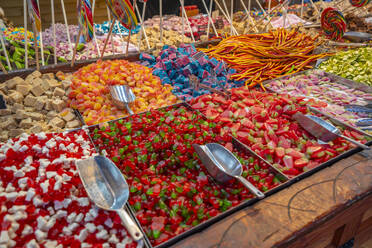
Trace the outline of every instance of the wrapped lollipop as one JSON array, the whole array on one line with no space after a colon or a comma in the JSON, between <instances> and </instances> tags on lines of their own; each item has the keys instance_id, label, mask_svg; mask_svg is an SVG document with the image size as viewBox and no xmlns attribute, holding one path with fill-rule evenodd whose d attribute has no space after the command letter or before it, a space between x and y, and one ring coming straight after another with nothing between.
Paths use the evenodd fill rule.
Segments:
<instances>
[{"instance_id":1,"label":"wrapped lollipop","mask_svg":"<svg viewBox=\"0 0 372 248\"><path fill-rule=\"evenodd\" d=\"M355 7L363 7L367 5L371 0L349 0L350 4Z\"/></svg>"},{"instance_id":2,"label":"wrapped lollipop","mask_svg":"<svg viewBox=\"0 0 372 248\"><path fill-rule=\"evenodd\" d=\"M321 15L321 25L322 29L327 37L330 39L335 40L340 40L343 36L346 30L346 22L344 17L341 12L334 8L329 7L324 10Z\"/></svg>"}]
</instances>

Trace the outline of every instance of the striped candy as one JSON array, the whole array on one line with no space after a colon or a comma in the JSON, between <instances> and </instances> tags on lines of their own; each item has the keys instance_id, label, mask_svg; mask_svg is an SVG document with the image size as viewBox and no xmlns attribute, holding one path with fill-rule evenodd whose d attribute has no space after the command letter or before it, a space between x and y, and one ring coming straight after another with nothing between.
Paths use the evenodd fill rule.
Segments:
<instances>
[{"instance_id":1,"label":"striped candy","mask_svg":"<svg viewBox=\"0 0 372 248\"><path fill-rule=\"evenodd\" d=\"M119 20L122 25L128 29L134 29L137 25L138 23L136 15L135 15L133 7L129 0L106 0L106 3L110 10L113 16L118 20Z\"/></svg>"},{"instance_id":2,"label":"striped candy","mask_svg":"<svg viewBox=\"0 0 372 248\"><path fill-rule=\"evenodd\" d=\"M39 32L41 31L41 22L40 13L37 0L27 0L28 6L28 10L30 18L32 23L35 24L35 27L38 33Z\"/></svg>"},{"instance_id":3,"label":"striped candy","mask_svg":"<svg viewBox=\"0 0 372 248\"><path fill-rule=\"evenodd\" d=\"M93 31L94 33L93 24L92 8L91 5L90 0L77 0L77 7L78 21L79 29L82 29L82 34L84 37L86 41L90 41L93 37Z\"/></svg>"}]
</instances>

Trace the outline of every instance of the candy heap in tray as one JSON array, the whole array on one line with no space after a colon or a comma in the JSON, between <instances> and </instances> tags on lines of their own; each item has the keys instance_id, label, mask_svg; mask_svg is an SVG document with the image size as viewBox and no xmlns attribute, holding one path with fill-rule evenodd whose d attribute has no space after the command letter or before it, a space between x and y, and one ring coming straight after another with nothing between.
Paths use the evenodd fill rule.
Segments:
<instances>
[{"instance_id":1,"label":"candy heap in tray","mask_svg":"<svg viewBox=\"0 0 372 248\"><path fill-rule=\"evenodd\" d=\"M253 197L249 191L237 180L233 180L225 185L217 184L210 176L197 157L191 144L203 144L211 142L218 142L236 153L243 163L244 169L243 176L248 179L251 183L264 192L280 184L279 178L269 170L269 165L252 156L248 156L245 152L234 148L229 135L219 136L221 125L205 120L195 112L189 110L182 105L178 106L155 110L115 121L103 126L92 126L90 130L94 142L103 153L107 153L108 157L112 159L126 176L129 184L131 194L129 202L136 212L136 216L153 245L159 244L211 218L244 201Z\"/></svg>"},{"instance_id":2,"label":"candy heap in tray","mask_svg":"<svg viewBox=\"0 0 372 248\"><path fill-rule=\"evenodd\" d=\"M367 105L367 102L372 100L371 94L362 91L340 83L339 81L344 79L331 77L323 71L317 70L310 70L295 76L290 76L280 79L274 80L265 85L267 87L279 93L287 93L294 96L299 96L306 97L311 101L313 101L312 105L318 108L324 112L330 114L336 119L356 125L360 119L372 115L372 109L369 114L364 112L355 113L347 110L347 106L352 105L357 105L362 106Z\"/></svg>"},{"instance_id":3,"label":"candy heap in tray","mask_svg":"<svg viewBox=\"0 0 372 248\"><path fill-rule=\"evenodd\" d=\"M0 147L0 221L2 225L0 233L0 245L7 247L88 247L94 246L109 247L136 247L136 243L132 241L121 224L120 218L114 213L100 210L91 203L83 187L75 166L75 161L93 155L95 151L91 144L85 131L81 130L68 133L55 134L51 133L47 134L43 133L28 135L24 134L19 138L9 140Z\"/></svg>"},{"instance_id":4,"label":"candy heap in tray","mask_svg":"<svg viewBox=\"0 0 372 248\"><path fill-rule=\"evenodd\" d=\"M211 93L206 89L197 89L192 85L189 78L193 74L201 84L220 90L224 88L229 89L235 87L239 87L243 85L244 81L233 81L229 79L230 75L236 72L234 69L227 69L224 63L209 57L203 53L199 54L193 45L182 45L178 48L165 46L156 59L155 57L147 54L142 54L141 58L144 62L142 63L154 69L153 74L161 79L162 83L172 85L173 89L172 92L182 100L189 100L202 94Z\"/></svg>"},{"instance_id":5,"label":"candy heap in tray","mask_svg":"<svg viewBox=\"0 0 372 248\"><path fill-rule=\"evenodd\" d=\"M310 104L302 97L295 97L287 95L279 95L271 93L252 91L242 88L232 89L232 95L231 100L227 100L219 95L215 94L211 95L205 95L192 100L190 104L194 109L198 109L209 119L220 125L221 125L220 134L230 133L245 144L262 157L289 176L295 176L313 168L346 151L353 147L350 143L340 138L328 143L327 145L320 145L317 140L301 127L297 122L293 121L292 116L296 113L309 113L306 104ZM365 141L365 137L353 131L345 130L344 134L357 140Z\"/></svg>"}]
</instances>

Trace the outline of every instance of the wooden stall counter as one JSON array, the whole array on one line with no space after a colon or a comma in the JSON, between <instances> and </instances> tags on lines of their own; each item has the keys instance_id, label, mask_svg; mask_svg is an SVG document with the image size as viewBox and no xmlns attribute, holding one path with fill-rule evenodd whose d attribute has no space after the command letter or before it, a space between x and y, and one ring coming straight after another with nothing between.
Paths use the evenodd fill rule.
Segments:
<instances>
[{"instance_id":1,"label":"wooden stall counter","mask_svg":"<svg viewBox=\"0 0 372 248\"><path fill-rule=\"evenodd\" d=\"M240 211L200 232L177 243L173 248L238 248L293 247L328 247L341 247L346 243L354 243L354 246L343 246L347 247L372 247L372 151L365 151L342 160L330 167L324 169L307 178L300 181L281 191L266 198L252 206Z\"/></svg>"}]
</instances>

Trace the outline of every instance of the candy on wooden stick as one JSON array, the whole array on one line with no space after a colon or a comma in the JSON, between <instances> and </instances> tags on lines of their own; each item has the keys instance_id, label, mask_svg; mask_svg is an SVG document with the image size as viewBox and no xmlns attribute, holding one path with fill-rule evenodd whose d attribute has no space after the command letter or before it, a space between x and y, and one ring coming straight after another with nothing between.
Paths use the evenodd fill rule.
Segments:
<instances>
[{"instance_id":1,"label":"candy on wooden stick","mask_svg":"<svg viewBox=\"0 0 372 248\"><path fill-rule=\"evenodd\" d=\"M28 66L28 47L27 30L27 0L24 0L24 35L25 43L24 41L25 57L25 67L27 70Z\"/></svg>"},{"instance_id":2,"label":"candy on wooden stick","mask_svg":"<svg viewBox=\"0 0 372 248\"><path fill-rule=\"evenodd\" d=\"M135 9L137 13L137 14L140 18L140 25L141 27L138 39L138 46L139 50L141 50L141 46L142 34L144 34L145 40L148 48L150 51L150 46L146 32L145 28L144 23L145 12L147 4L147 0L144 0L143 4L142 15L140 14L139 9L137 4L135 5Z\"/></svg>"},{"instance_id":3,"label":"candy on wooden stick","mask_svg":"<svg viewBox=\"0 0 372 248\"><path fill-rule=\"evenodd\" d=\"M186 22L189 28L193 42L195 42L195 39L193 34L193 30L192 30L190 22L189 22L187 14L184 7L182 9L184 15L186 19ZM182 6L183 6L183 0L179 0Z\"/></svg>"},{"instance_id":4,"label":"candy on wooden stick","mask_svg":"<svg viewBox=\"0 0 372 248\"><path fill-rule=\"evenodd\" d=\"M109 31L105 40L104 46L101 54L101 59L103 58L107 44L110 37L112 37L112 32L114 24L114 22L112 22L110 26L110 27Z\"/></svg>"},{"instance_id":5,"label":"candy on wooden stick","mask_svg":"<svg viewBox=\"0 0 372 248\"><path fill-rule=\"evenodd\" d=\"M341 12L334 8L327 8L322 12L321 19L321 25L322 29L327 37L333 40L339 40L343 37L344 33L346 30L346 22L344 17Z\"/></svg>"},{"instance_id":6,"label":"candy on wooden stick","mask_svg":"<svg viewBox=\"0 0 372 248\"><path fill-rule=\"evenodd\" d=\"M218 0L214 0L214 1L221 12L228 21L229 19L229 17L228 16L223 9L219 3ZM238 33L234 27L233 25L232 28L233 28L235 33L236 33L237 36L238 34Z\"/></svg>"},{"instance_id":7,"label":"candy on wooden stick","mask_svg":"<svg viewBox=\"0 0 372 248\"><path fill-rule=\"evenodd\" d=\"M40 40L41 56L42 63L43 67L45 65L44 54L43 39L42 35L42 31L40 28L39 34ZM38 7L40 11L40 8L39 1L37 1Z\"/></svg>"},{"instance_id":8,"label":"candy on wooden stick","mask_svg":"<svg viewBox=\"0 0 372 248\"><path fill-rule=\"evenodd\" d=\"M246 13L248 20L249 26L252 22L252 24L256 32L258 32L258 30L256 26L255 25L254 20L253 22L252 18L250 14L250 12L247 8L246 5L245 5L243 0L240 0L241 3ZM250 5L250 0L249 3Z\"/></svg>"},{"instance_id":9,"label":"candy on wooden stick","mask_svg":"<svg viewBox=\"0 0 372 248\"><path fill-rule=\"evenodd\" d=\"M56 45L56 32L55 21L54 4L54 0L51 0L51 10L52 18L53 34L53 41L54 49L53 47L54 55L54 64L57 64L57 60Z\"/></svg>"},{"instance_id":10,"label":"candy on wooden stick","mask_svg":"<svg viewBox=\"0 0 372 248\"><path fill-rule=\"evenodd\" d=\"M65 9L64 0L61 0L61 3L62 11L64 19L66 31L68 43L69 43L70 52L73 53L73 47L71 41L69 29L66 13Z\"/></svg>"},{"instance_id":11,"label":"candy on wooden stick","mask_svg":"<svg viewBox=\"0 0 372 248\"><path fill-rule=\"evenodd\" d=\"M212 24L212 26L216 36L218 37L218 33L214 24L213 20L211 16L211 12L213 5L213 1L211 0L210 2L209 11L205 2L205 0L202 0L202 2L206 10L208 16L208 20L207 35L207 39L209 39L210 24Z\"/></svg>"},{"instance_id":12,"label":"candy on wooden stick","mask_svg":"<svg viewBox=\"0 0 372 248\"><path fill-rule=\"evenodd\" d=\"M28 9L28 11L31 22L32 28L33 26L34 38L34 48L36 55L36 67L38 71L40 69L39 60L39 53L37 39L37 34L41 32L41 24L40 13L37 1L35 0L28 0L28 5L27 3Z\"/></svg>"},{"instance_id":13,"label":"candy on wooden stick","mask_svg":"<svg viewBox=\"0 0 372 248\"><path fill-rule=\"evenodd\" d=\"M110 25L114 25L116 23L113 21L111 21L111 16L108 6L106 6L107 13L108 19L109 22L113 24ZM113 41L113 37L112 35L110 36L111 42L111 46L114 56L115 54L115 50Z\"/></svg>"},{"instance_id":14,"label":"candy on wooden stick","mask_svg":"<svg viewBox=\"0 0 372 248\"><path fill-rule=\"evenodd\" d=\"M0 35L1 43L3 50L6 60L8 67L9 70L13 70L12 69L9 58L8 53L7 53L5 44L3 35L3 31L1 31ZM0 63L2 64L1 61Z\"/></svg>"}]
</instances>

